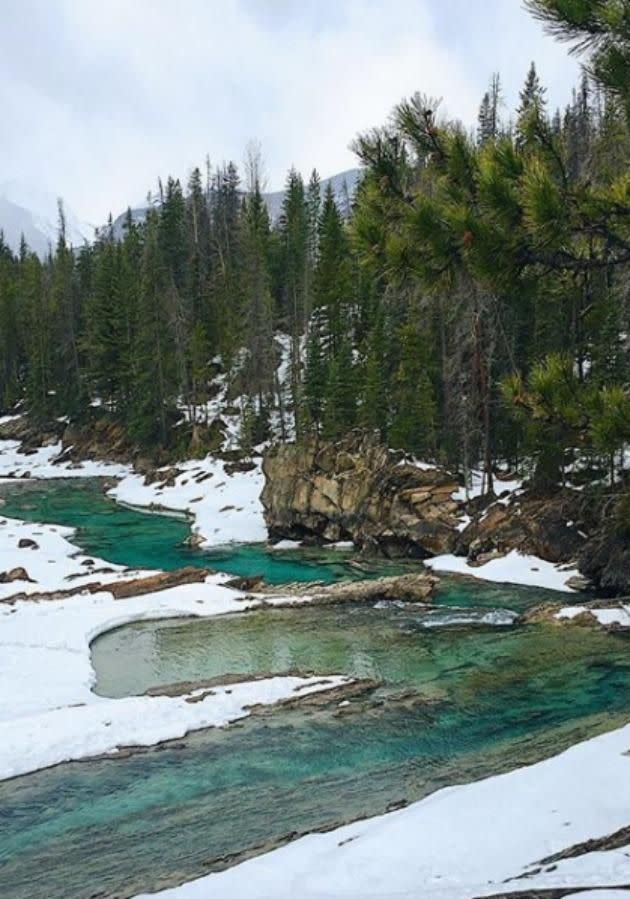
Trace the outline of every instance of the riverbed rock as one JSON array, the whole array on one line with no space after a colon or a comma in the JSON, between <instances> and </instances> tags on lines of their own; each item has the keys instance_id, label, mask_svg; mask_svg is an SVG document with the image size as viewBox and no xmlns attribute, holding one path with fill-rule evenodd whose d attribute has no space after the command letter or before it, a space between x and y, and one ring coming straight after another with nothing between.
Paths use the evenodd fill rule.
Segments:
<instances>
[{"instance_id":1,"label":"riverbed rock","mask_svg":"<svg viewBox=\"0 0 630 899\"><path fill-rule=\"evenodd\" d=\"M99 585L98 590L105 590L113 595L115 599L122 599L159 591L186 584L199 583L204 582L207 576L212 573L209 569L192 567L185 567L174 571L162 572L150 576L111 583L104 586ZM89 592L97 592L92 588Z\"/></svg>"},{"instance_id":2,"label":"riverbed rock","mask_svg":"<svg viewBox=\"0 0 630 899\"><path fill-rule=\"evenodd\" d=\"M308 597L313 604L370 603L381 601L397 601L428 603L432 601L432 594L440 578L430 573L422 571L411 574L329 584L321 582L311 583L300 582L285 584L281 587L262 584L256 587L257 596L270 595L275 597L300 598Z\"/></svg>"},{"instance_id":3,"label":"riverbed rock","mask_svg":"<svg viewBox=\"0 0 630 899\"><path fill-rule=\"evenodd\" d=\"M21 538L18 542L18 548L23 549L38 549L39 547L36 541L30 538Z\"/></svg>"},{"instance_id":4,"label":"riverbed rock","mask_svg":"<svg viewBox=\"0 0 630 899\"><path fill-rule=\"evenodd\" d=\"M0 573L0 583L9 583L17 581L24 581L34 583L25 568L21 567L17 567L5 572Z\"/></svg>"},{"instance_id":5,"label":"riverbed rock","mask_svg":"<svg viewBox=\"0 0 630 899\"><path fill-rule=\"evenodd\" d=\"M463 507L452 498L459 486L453 474L438 467L419 466L402 454L385 448L373 434L353 433L342 441L331 443L312 438L298 445L293 443L276 444L266 454L263 461L265 484L262 496L266 522L272 539L289 539L302 540L314 537L322 541L352 540L359 548L379 550L387 555L406 555L422 558L452 551L459 535L457 528Z\"/></svg>"}]
</instances>

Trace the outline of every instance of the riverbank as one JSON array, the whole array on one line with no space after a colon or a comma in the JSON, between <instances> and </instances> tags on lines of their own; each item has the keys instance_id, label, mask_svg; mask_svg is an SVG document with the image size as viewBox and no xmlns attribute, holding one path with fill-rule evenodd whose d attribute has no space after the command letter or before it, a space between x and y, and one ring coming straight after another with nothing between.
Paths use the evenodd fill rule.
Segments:
<instances>
[{"instance_id":1,"label":"riverbank","mask_svg":"<svg viewBox=\"0 0 630 899\"><path fill-rule=\"evenodd\" d=\"M597 889L593 896L627 896L630 885L629 821L630 795L629 760L630 730L630 726L577 745L562 754L532 766L470 784L444 789L404 809L324 833L314 834L219 873L153 895L163 899L271 899L294 899L297 895L330 899L416 899L473 899L511 895L525 899L569 898L578 890ZM623 886L624 891L602 892L603 887ZM136 899L149 899L147 893Z\"/></svg>"},{"instance_id":2,"label":"riverbank","mask_svg":"<svg viewBox=\"0 0 630 899\"><path fill-rule=\"evenodd\" d=\"M304 894L328 898L417 896L420 884L427 899L470 899L545 889L567 890L630 883L625 831L630 798L626 769L630 744L630 726L579 745L545 762L473 784L445 789L400 811L307 837L219 873L159 894L166 899L204 899L208 896L287 899ZM187 615L209 617L252 608L260 601L225 587L225 577L210 575L201 583L117 601L107 589L107 582L128 579L132 572L81 553L72 542L72 530L5 519L0 527L0 551L4 567L22 567L30 579L0 584L0 599L16 592L50 592L91 581L99 568L103 592L50 601L23 600L0 604L0 674L3 686L0 704L0 776L13 777L70 759L87 758L180 737L189 730L222 725L246 715L252 703L270 704L348 683L347 679L278 677L205 690L192 688L182 695L141 696L114 700L95 696L89 646L95 636L129 621ZM207 468L198 467L150 484L139 483L140 476L118 470L119 488L127 479L145 507L162 505L191 513L197 504L193 492L225 489L223 498L236 496L230 485L249 472L234 472L235 481L211 488ZM14 446L6 454L2 471L41 478L79 476L80 468L55 463L51 449L22 458ZM508 571L494 572L498 581L530 572L548 581L550 570L532 571L538 560L515 558ZM90 475L105 473L97 462L84 467ZM469 572L482 577L486 565Z\"/></svg>"},{"instance_id":3,"label":"riverbank","mask_svg":"<svg viewBox=\"0 0 630 899\"><path fill-rule=\"evenodd\" d=\"M117 751L126 746L148 746L179 737L192 730L224 725L248 714L248 706L274 703L348 683L347 679L332 677L319 678L275 677L216 688L211 691L191 689L182 696L147 696L113 700L97 696L93 691L95 676L91 663L90 642L99 634L133 621L182 616L209 617L242 611L275 602L272 597L257 599L223 586L227 575L209 575L203 583L190 584L118 600L107 588L109 583L120 583L156 572L133 571L84 555L71 543L72 529L23 522L0 517L0 567L5 571L21 570L30 580L19 577L0 585L0 780L13 777L63 762ZM57 592L92 584L96 580L102 582L101 592L81 593L62 599L54 598ZM37 594L42 598L30 600L27 594ZM291 602L291 597L281 597L278 602ZM8 601L17 594L27 598Z\"/></svg>"},{"instance_id":4,"label":"riverbank","mask_svg":"<svg viewBox=\"0 0 630 899\"><path fill-rule=\"evenodd\" d=\"M187 516L191 524L191 544L200 548L218 547L232 543L255 543L267 540L267 530L261 497L264 481L261 455L243 463L233 463L209 456L200 460L191 460L154 470L149 475L135 472L130 465L96 460L70 461L60 442L23 453L16 440L0 440L0 482L33 478L40 479L105 477L112 481L107 494L118 502L149 511L173 512ZM531 553L522 553L515 550L499 558L479 559L472 564L463 556L441 554L424 562L436 571L458 573L493 582L518 584L571 592L571 584L579 573L576 567L549 562ZM519 482L509 482L511 493L518 490ZM462 510L461 528L466 526L467 518ZM299 542L293 541L292 546L299 547Z\"/></svg>"}]
</instances>

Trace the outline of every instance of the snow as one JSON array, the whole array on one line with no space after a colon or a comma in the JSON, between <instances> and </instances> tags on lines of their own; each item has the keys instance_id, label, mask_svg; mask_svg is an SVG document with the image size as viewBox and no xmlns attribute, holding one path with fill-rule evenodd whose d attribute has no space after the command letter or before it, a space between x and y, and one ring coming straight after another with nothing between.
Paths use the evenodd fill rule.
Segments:
<instances>
[{"instance_id":1,"label":"snow","mask_svg":"<svg viewBox=\"0 0 630 899\"><path fill-rule=\"evenodd\" d=\"M86 559L70 541L71 529L16 521L0 518L0 570L23 565L36 584L23 581L0 585L0 645L0 779L12 777L62 762L116 751L120 746L146 745L181 737L190 730L226 724L248 714L247 707L259 703L269 703L348 682L340 677L315 678L279 677L214 689L197 702L186 701L196 693L178 697L150 696L110 699L93 694L95 675L91 662L90 643L99 634L132 621L179 616L209 617L256 607L261 601L222 587L223 575L210 575L204 583L181 586L128 599L115 600L104 583L103 590L94 594L82 593L63 599L5 601L16 594L65 589L100 580L105 582L144 574L96 560L92 572L84 563ZM23 537L37 541L37 547L19 549L16 544ZM111 570L96 574L102 566Z\"/></svg>"},{"instance_id":2,"label":"snow","mask_svg":"<svg viewBox=\"0 0 630 899\"><path fill-rule=\"evenodd\" d=\"M485 483L485 474L479 471L475 470L471 472L471 484L467 492L465 487L460 488L451 495L455 501L464 502L482 495ZM508 501L510 496L522 488L522 479L504 479L495 477L495 483L494 487L496 495L509 494L500 501L504 502Z\"/></svg>"},{"instance_id":3,"label":"snow","mask_svg":"<svg viewBox=\"0 0 630 899\"><path fill-rule=\"evenodd\" d=\"M613 886L630 882L630 857L623 851L594 852L546 866L536 874L541 859L592 838L606 836L628 825L630 802L630 725L614 732L580 744L547 761L474 783L445 788L402 810L346 826L324 834L314 834L224 871L157 894L160 899L288 899L298 896L325 899L468 899L506 892L563 887Z\"/></svg>"},{"instance_id":4,"label":"snow","mask_svg":"<svg viewBox=\"0 0 630 899\"><path fill-rule=\"evenodd\" d=\"M130 577L130 572L121 566L81 554L68 540L74 534L72 529L59 526L46 526L0 516L0 572L7 572L15 568L24 568L32 581L22 580L0 584L0 601L20 593L28 594L64 590L98 582L104 583ZM19 547L20 541L28 541L27 546ZM141 572L133 572L137 577Z\"/></svg>"},{"instance_id":5,"label":"snow","mask_svg":"<svg viewBox=\"0 0 630 899\"><path fill-rule=\"evenodd\" d=\"M582 614L587 613L597 620L600 625L607 627L617 625L623 627L630 627L630 605L621 605L609 608L590 608L583 606L577 606L565 607L559 610L555 616L558 619L572 619Z\"/></svg>"},{"instance_id":6,"label":"snow","mask_svg":"<svg viewBox=\"0 0 630 899\"><path fill-rule=\"evenodd\" d=\"M251 471L227 474L223 461L209 457L175 465L181 472L176 478L173 487L159 481L146 485L142 475L129 474L108 492L111 497L130 506L170 510L190 514L193 519L192 531L201 538L203 547L219 546L235 542L245 543L266 541L267 534L260 497L265 482L259 459Z\"/></svg>"},{"instance_id":7,"label":"snow","mask_svg":"<svg viewBox=\"0 0 630 899\"><path fill-rule=\"evenodd\" d=\"M493 582L517 584L567 592L575 592L566 584L569 579L579 575L579 569L556 565L532 555L524 555L514 550L503 557L494 559L480 566L472 566L465 557L446 554L425 560L425 565L435 571L462 574Z\"/></svg>"},{"instance_id":8,"label":"snow","mask_svg":"<svg viewBox=\"0 0 630 899\"><path fill-rule=\"evenodd\" d=\"M115 463L91 461L77 462L66 461L58 463L54 461L64 452L61 442L40 447L27 454L19 452L20 442L12 440L0 440L0 481L7 479L32 477L38 479L84 477L120 477L129 473L131 467Z\"/></svg>"},{"instance_id":9,"label":"snow","mask_svg":"<svg viewBox=\"0 0 630 899\"><path fill-rule=\"evenodd\" d=\"M279 541L274 544L270 545L269 550L275 551L296 550L302 548L302 544L298 541L284 539Z\"/></svg>"}]
</instances>

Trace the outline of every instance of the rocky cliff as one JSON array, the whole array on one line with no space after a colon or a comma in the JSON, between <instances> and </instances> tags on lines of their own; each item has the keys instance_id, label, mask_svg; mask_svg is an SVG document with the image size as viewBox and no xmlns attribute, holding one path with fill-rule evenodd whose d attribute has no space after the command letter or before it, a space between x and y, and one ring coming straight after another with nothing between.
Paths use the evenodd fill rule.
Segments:
<instances>
[{"instance_id":1,"label":"rocky cliff","mask_svg":"<svg viewBox=\"0 0 630 899\"><path fill-rule=\"evenodd\" d=\"M335 444L310 440L301 445L281 443L269 449L262 466L266 477L262 501L271 538L342 540L351 540L362 549L377 549L386 554L404 554L421 558L452 551L457 541L462 507L452 496L459 486L451 474L438 468L414 464L401 454L389 450L370 435L355 434Z\"/></svg>"},{"instance_id":2,"label":"rocky cliff","mask_svg":"<svg viewBox=\"0 0 630 899\"><path fill-rule=\"evenodd\" d=\"M335 444L312 439L301 445L280 443L269 450L264 459L265 486L262 497L270 537L320 541L352 540L361 550L423 558L450 552L467 557L471 564L481 564L515 550L554 563L577 563L587 579L600 591L616 595L630 591L630 499L625 507L618 499L613 516L611 504L598 502L595 494L565 488L543 496L527 489L502 494L500 478L494 484L498 496L477 498L467 503L454 498L460 487L454 475L437 467L421 465L381 445L373 436L356 433Z\"/></svg>"}]
</instances>

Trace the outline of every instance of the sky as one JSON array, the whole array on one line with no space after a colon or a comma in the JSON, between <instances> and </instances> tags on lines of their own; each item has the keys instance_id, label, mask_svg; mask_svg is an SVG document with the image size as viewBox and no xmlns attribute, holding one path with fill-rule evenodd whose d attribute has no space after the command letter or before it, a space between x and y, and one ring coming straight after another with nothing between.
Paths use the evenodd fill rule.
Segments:
<instances>
[{"instance_id":1,"label":"sky","mask_svg":"<svg viewBox=\"0 0 630 899\"><path fill-rule=\"evenodd\" d=\"M324 177L357 165L349 145L357 132L384 123L394 104L417 90L443 99L443 110L473 126L479 104L493 71L501 72L509 117L531 60L535 60L553 106L567 103L579 66L523 8L519 0L191 0L0 0L0 102L2 128L0 144L0 190L8 181L14 200L33 207L40 193L61 197L80 219L96 225L143 200L160 176L175 175L185 179L195 164L243 161L246 143L256 140L261 146L268 189L280 189L291 164L307 175L315 166Z\"/></svg>"}]
</instances>

